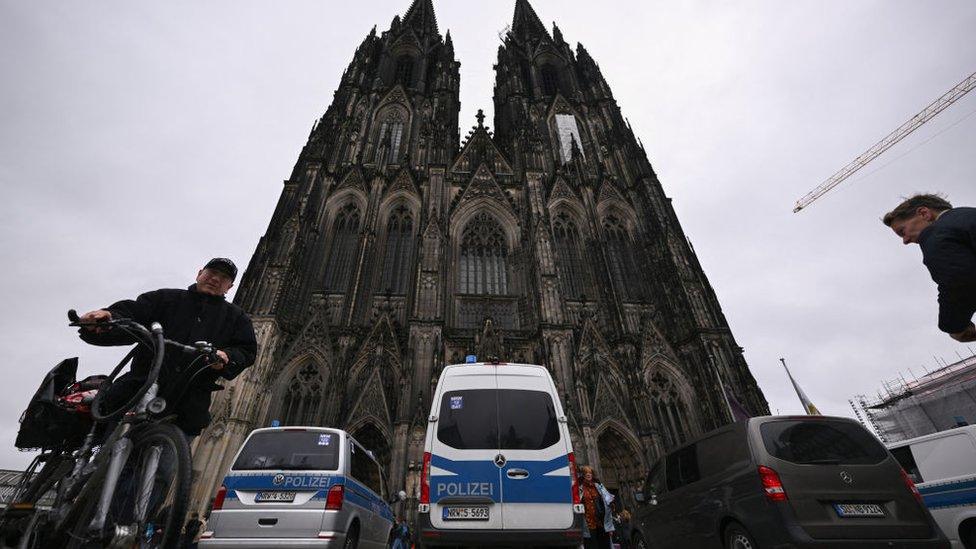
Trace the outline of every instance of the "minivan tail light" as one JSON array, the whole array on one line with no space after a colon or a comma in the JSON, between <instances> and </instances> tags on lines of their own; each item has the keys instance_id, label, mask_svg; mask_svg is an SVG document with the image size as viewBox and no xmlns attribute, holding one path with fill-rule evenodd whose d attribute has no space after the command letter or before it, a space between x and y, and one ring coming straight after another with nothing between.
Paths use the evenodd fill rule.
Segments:
<instances>
[{"instance_id":1,"label":"minivan tail light","mask_svg":"<svg viewBox=\"0 0 976 549\"><path fill-rule=\"evenodd\" d=\"M217 492L213 501L212 510L221 510L223 506L226 497L227 491L227 487L222 485Z\"/></svg>"},{"instance_id":2,"label":"minivan tail light","mask_svg":"<svg viewBox=\"0 0 976 549\"><path fill-rule=\"evenodd\" d=\"M900 473L903 481L914 497L917 502L924 505L923 498L920 492L912 480L904 469L900 467Z\"/></svg>"},{"instance_id":3,"label":"minivan tail light","mask_svg":"<svg viewBox=\"0 0 976 549\"><path fill-rule=\"evenodd\" d=\"M767 500L776 502L787 500L787 495L780 478L776 471L769 467L760 465L758 471Z\"/></svg>"},{"instance_id":4,"label":"minivan tail light","mask_svg":"<svg viewBox=\"0 0 976 549\"><path fill-rule=\"evenodd\" d=\"M425 452L423 456L420 484L420 504L430 504L430 490L429 481L431 457L431 452Z\"/></svg>"},{"instance_id":5,"label":"minivan tail light","mask_svg":"<svg viewBox=\"0 0 976 549\"><path fill-rule=\"evenodd\" d=\"M326 510L341 510L344 498L344 485L333 485L328 492L326 502Z\"/></svg>"},{"instance_id":6,"label":"minivan tail light","mask_svg":"<svg viewBox=\"0 0 976 549\"><path fill-rule=\"evenodd\" d=\"M572 501L575 506L581 503L580 498L578 479L574 453L570 452L568 455L569 465L569 470L571 479Z\"/></svg>"}]
</instances>

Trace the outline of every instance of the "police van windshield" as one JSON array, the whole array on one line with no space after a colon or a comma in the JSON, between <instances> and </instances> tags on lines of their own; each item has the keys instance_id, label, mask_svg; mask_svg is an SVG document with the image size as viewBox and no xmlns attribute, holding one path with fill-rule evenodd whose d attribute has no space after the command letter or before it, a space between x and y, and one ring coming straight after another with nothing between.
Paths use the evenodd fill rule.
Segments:
<instances>
[{"instance_id":1,"label":"police van windshield","mask_svg":"<svg viewBox=\"0 0 976 549\"><path fill-rule=\"evenodd\" d=\"M559 441L560 437L557 418L553 401L548 393L540 391L505 389L472 389L446 392L442 399L438 423L438 440L452 448L461 449L516 449L535 450L547 448Z\"/></svg>"},{"instance_id":2,"label":"police van windshield","mask_svg":"<svg viewBox=\"0 0 976 549\"><path fill-rule=\"evenodd\" d=\"M338 469L340 440L338 434L313 431L269 431L252 434L232 467L235 470L334 470Z\"/></svg>"}]
</instances>

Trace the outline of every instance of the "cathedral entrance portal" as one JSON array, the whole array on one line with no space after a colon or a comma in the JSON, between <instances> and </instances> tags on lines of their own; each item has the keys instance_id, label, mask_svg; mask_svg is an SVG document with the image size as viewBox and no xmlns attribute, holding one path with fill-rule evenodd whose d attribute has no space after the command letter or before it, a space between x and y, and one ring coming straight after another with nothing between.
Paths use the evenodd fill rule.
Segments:
<instances>
[{"instance_id":1,"label":"cathedral entrance portal","mask_svg":"<svg viewBox=\"0 0 976 549\"><path fill-rule=\"evenodd\" d=\"M601 480L606 488L616 494L619 500L624 506L632 511L636 502L633 496L634 492L639 486L646 472L641 457L639 448L614 425L609 425L602 431L597 440L601 475Z\"/></svg>"},{"instance_id":2,"label":"cathedral entrance portal","mask_svg":"<svg viewBox=\"0 0 976 549\"><path fill-rule=\"evenodd\" d=\"M372 451L386 473L389 481L391 458L391 446L390 442L384 434L372 423L366 423L350 433L360 444L368 450Z\"/></svg>"}]
</instances>

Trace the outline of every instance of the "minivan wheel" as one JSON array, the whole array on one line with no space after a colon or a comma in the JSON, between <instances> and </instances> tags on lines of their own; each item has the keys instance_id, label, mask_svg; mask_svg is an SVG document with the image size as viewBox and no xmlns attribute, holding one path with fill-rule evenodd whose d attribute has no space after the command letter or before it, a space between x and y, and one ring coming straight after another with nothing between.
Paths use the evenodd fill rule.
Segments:
<instances>
[{"instance_id":1,"label":"minivan wheel","mask_svg":"<svg viewBox=\"0 0 976 549\"><path fill-rule=\"evenodd\" d=\"M644 539L640 533L635 533L633 537L632 544L633 549L648 549L647 544Z\"/></svg>"},{"instance_id":2,"label":"minivan wheel","mask_svg":"<svg viewBox=\"0 0 976 549\"><path fill-rule=\"evenodd\" d=\"M736 523L732 523L726 528L725 535L725 545L726 549L758 549L758 546L744 527Z\"/></svg>"},{"instance_id":3,"label":"minivan wheel","mask_svg":"<svg viewBox=\"0 0 976 549\"><path fill-rule=\"evenodd\" d=\"M343 549L356 549L358 545L358 540L359 530L358 525L353 525L347 534L345 541L343 545Z\"/></svg>"}]
</instances>

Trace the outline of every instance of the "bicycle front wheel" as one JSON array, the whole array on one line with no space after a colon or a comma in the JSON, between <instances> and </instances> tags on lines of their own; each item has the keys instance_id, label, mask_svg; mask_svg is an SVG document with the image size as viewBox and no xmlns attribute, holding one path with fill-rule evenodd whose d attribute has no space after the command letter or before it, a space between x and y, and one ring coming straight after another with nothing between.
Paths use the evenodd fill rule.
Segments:
<instances>
[{"instance_id":1,"label":"bicycle front wheel","mask_svg":"<svg viewBox=\"0 0 976 549\"><path fill-rule=\"evenodd\" d=\"M175 425L163 423L151 423L135 428L131 435L132 449L121 470L103 527L93 531L91 526L98 510L93 508L76 523L69 538L80 547L88 546L93 542L101 542L104 546L176 549L179 545L182 524L187 510L192 475L189 445L185 436Z\"/></svg>"}]
</instances>

